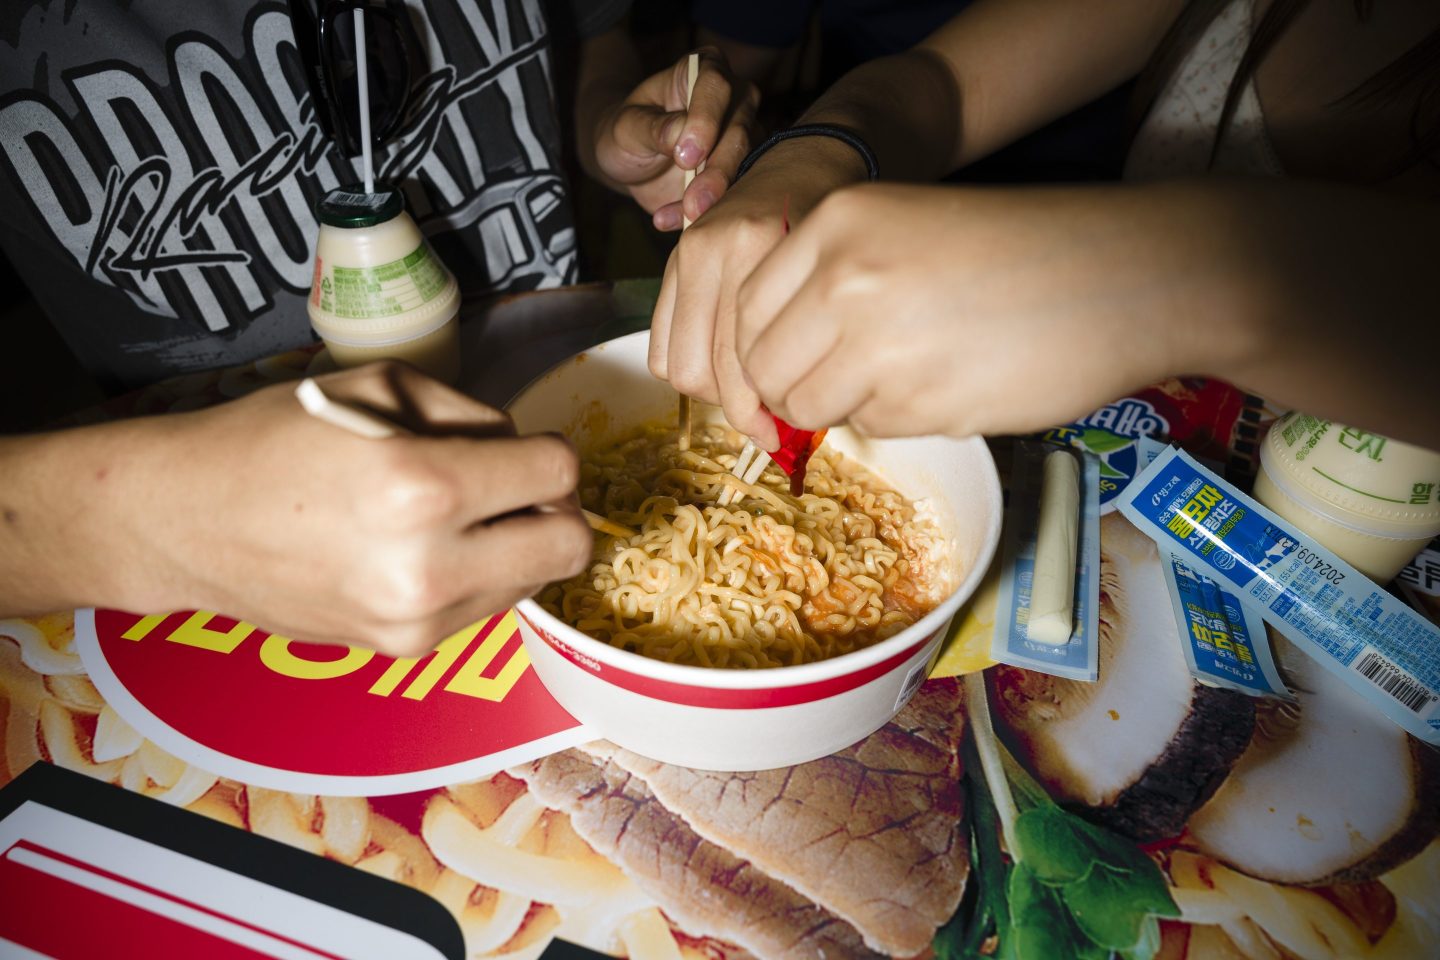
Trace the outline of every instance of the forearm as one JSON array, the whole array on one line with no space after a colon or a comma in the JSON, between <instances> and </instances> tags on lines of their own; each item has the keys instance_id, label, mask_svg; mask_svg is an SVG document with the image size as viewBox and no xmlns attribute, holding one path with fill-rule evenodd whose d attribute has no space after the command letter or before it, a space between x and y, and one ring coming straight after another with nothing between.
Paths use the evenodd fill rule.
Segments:
<instances>
[{"instance_id":1,"label":"forearm","mask_svg":"<svg viewBox=\"0 0 1440 960\"><path fill-rule=\"evenodd\" d=\"M136 421L28 436L0 438L0 594L0 616L38 614L89 605L140 606L149 598L130 589L144 563L143 553L126 533L124 524L156 503L140 478L148 463L142 436L153 432L153 421Z\"/></svg>"},{"instance_id":2,"label":"forearm","mask_svg":"<svg viewBox=\"0 0 1440 960\"><path fill-rule=\"evenodd\" d=\"M1440 312L1435 265L1440 204L1403 198L1369 189L1317 183L1240 183L1196 185L1214 197L1235 235L1216 239L1243 248L1245 255L1228 260L1235 269L1230 281L1237 323L1250 326L1256 334L1248 354L1231 356L1214 372L1280 403L1440 451L1440 423L1434 387L1440 377Z\"/></svg>"},{"instance_id":3,"label":"forearm","mask_svg":"<svg viewBox=\"0 0 1440 960\"><path fill-rule=\"evenodd\" d=\"M1436 203L1396 197L1373 189L1321 183L1206 178L1197 180L1057 191L1047 204L1027 206L1033 217L1043 216L1072 252L1043 261L1044 274L1057 286L1057 303L1071 302L1097 334L1096 362L1119 371L1132 387L1168 376L1192 374L1220 377L1285 407L1299 409L1440 450L1440 418L1435 415L1433 389L1440 350L1434 263Z\"/></svg>"},{"instance_id":4,"label":"forearm","mask_svg":"<svg viewBox=\"0 0 1440 960\"><path fill-rule=\"evenodd\" d=\"M911 51L863 64L839 80L806 112L801 122L831 122L855 130L875 151L884 180L927 182L980 158L1109 91L1138 72L1178 11L1178 0L983 0L969 7Z\"/></svg>"},{"instance_id":5,"label":"forearm","mask_svg":"<svg viewBox=\"0 0 1440 960\"><path fill-rule=\"evenodd\" d=\"M938 58L927 52L912 51L866 63L842 77L797 122L838 125L859 135L874 153L882 180L933 181L947 172L957 133L955 102L958 96L952 77ZM749 179L771 197L789 197L792 220L802 218L823 196L848 185L865 181L868 169L861 155L850 145L830 137L804 136L778 142L756 161ZM778 215L782 203L775 201L769 215Z\"/></svg>"},{"instance_id":6,"label":"forearm","mask_svg":"<svg viewBox=\"0 0 1440 960\"><path fill-rule=\"evenodd\" d=\"M960 94L954 77L943 60L928 50L915 50L865 63L840 79L805 112L799 123L833 123L857 132L874 151L882 177L888 181L934 181L949 171L959 135Z\"/></svg>"}]
</instances>

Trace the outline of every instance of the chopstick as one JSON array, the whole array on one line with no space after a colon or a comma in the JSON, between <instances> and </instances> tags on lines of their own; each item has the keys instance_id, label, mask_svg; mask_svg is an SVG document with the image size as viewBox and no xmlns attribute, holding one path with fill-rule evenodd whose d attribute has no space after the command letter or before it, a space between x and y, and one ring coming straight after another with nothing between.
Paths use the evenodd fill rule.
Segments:
<instances>
[{"instance_id":1,"label":"chopstick","mask_svg":"<svg viewBox=\"0 0 1440 960\"><path fill-rule=\"evenodd\" d=\"M392 437L413 435L408 430L376 415L331 399L313 379L307 377L296 388L295 394L308 414L332 425L369 439L384 439ZM582 508L582 513L591 529L620 538L636 536L637 532ZM548 512L553 510L549 505L537 505L539 511Z\"/></svg>"},{"instance_id":2,"label":"chopstick","mask_svg":"<svg viewBox=\"0 0 1440 960\"><path fill-rule=\"evenodd\" d=\"M627 527L609 520L583 508L581 512L587 522L593 530L623 539L635 536L637 532Z\"/></svg>"},{"instance_id":3,"label":"chopstick","mask_svg":"<svg viewBox=\"0 0 1440 960\"><path fill-rule=\"evenodd\" d=\"M686 104L687 116L690 107L690 103L698 77L699 63L699 55L695 53L690 53L687 59L687 83ZM703 160L696 168L683 170L682 200L684 193L692 183L695 176L706 168ZM683 203L682 205L682 231L690 226L691 220L684 214Z\"/></svg>"},{"instance_id":4,"label":"chopstick","mask_svg":"<svg viewBox=\"0 0 1440 960\"><path fill-rule=\"evenodd\" d=\"M734 467L729 472L747 485L754 485L771 461L770 455L757 447L751 439L747 438ZM738 488L727 486L717 501L722 506L729 505L739 497L741 492Z\"/></svg>"},{"instance_id":5,"label":"chopstick","mask_svg":"<svg viewBox=\"0 0 1440 960\"><path fill-rule=\"evenodd\" d=\"M692 416L691 397L681 392L679 398L678 417L679 425L678 450L685 451L690 450L692 429ZM699 54L691 53L687 59L687 79L686 108L688 112L698 76L699 64ZM703 161L694 169L683 170L682 183L682 231L690 226L691 220L684 214L683 201L684 192L688 190L697 173L703 170L705 165Z\"/></svg>"},{"instance_id":6,"label":"chopstick","mask_svg":"<svg viewBox=\"0 0 1440 960\"><path fill-rule=\"evenodd\" d=\"M691 445L692 423L692 409L691 398L684 393L680 393L678 411L679 434L677 444L680 451L688 451Z\"/></svg>"}]
</instances>

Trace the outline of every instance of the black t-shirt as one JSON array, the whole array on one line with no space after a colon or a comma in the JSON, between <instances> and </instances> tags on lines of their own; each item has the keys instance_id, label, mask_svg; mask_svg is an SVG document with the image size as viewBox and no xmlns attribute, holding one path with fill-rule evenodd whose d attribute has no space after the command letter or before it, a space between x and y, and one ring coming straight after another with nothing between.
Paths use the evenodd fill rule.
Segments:
<instances>
[{"instance_id":1,"label":"black t-shirt","mask_svg":"<svg viewBox=\"0 0 1440 960\"><path fill-rule=\"evenodd\" d=\"M305 310L318 228L313 205L327 190L359 179L358 161L340 155L314 122L287 4L278 0L139 0L126 4L80 0L27 3L11 0L0 15L0 245L82 363L110 388L148 383L168 375L248 361L314 341ZM576 277L576 237L559 159L562 137L553 106L549 34L541 0L405 0L425 62L416 65L409 121L375 159L377 174L403 187L410 210L468 293L559 286ZM579 5L582 33L613 25L625 3Z\"/></svg>"},{"instance_id":2,"label":"black t-shirt","mask_svg":"<svg viewBox=\"0 0 1440 960\"><path fill-rule=\"evenodd\" d=\"M804 40L812 17L818 12L822 41L821 49L823 64L821 87L827 87L855 65L911 48L967 7L973 0L694 0L691 11L696 22L726 37L755 46L778 48L789 47Z\"/></svg>"}]
</instances>

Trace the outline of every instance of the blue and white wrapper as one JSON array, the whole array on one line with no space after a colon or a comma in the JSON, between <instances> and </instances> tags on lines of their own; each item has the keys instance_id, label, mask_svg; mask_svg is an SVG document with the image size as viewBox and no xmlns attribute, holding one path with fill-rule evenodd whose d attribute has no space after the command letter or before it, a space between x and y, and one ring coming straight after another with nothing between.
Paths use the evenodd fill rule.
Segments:
<instances>
[{"instance_id":1,"label":"blue and white wrapper","mask_svg":"<svg viewBox=\"0 0 1440 960\"><path fill-rule=\"evenodd\" d=\"M1258 613L1172 553L1163 561L1164 577L1189 670L1193 678L1207 685L1231 689L1253 696L1274 696L1293 699L1275 665L1264 623ZM1135 444L1141 472L1169 448L1167 444L1149 437L1139 438Z\"/></svg>"},{"instance_id":2,"label":"blue and white wrapper","mask_svg":"<svg viewBox=\"0 0 1440 960\"><path fill-rule=\"evenodd\" d=\"M1180 451L1171 448L1160 455L1121 495L1121 509L1128 519L1159 544L1163 556L1175 554L1260 615L1403 728L1427 743L1440 743L1440 630L1397 598Z\"/></svg>"},{"instance_id":3,"label":"blue and white wrapper","mask_svg":"<svg viewBox=\"0 0 1440 960\"><path fill-rule=\"evenodd\" d=\"M1272 696L1293 699L1275 666L1263 620L1260 615L1214 581L1196 571L1180 557L1172 553L1163 560L1165 581L1182 639L1182 648L1192 676L1203 684L1235 690L1251 696Z\"/></svg>"}]
</instances>

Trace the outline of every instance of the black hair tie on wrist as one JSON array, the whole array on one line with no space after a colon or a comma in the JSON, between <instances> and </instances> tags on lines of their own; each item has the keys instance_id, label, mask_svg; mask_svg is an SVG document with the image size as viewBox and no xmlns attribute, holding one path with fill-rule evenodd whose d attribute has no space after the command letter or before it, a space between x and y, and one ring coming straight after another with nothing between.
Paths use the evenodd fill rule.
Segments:
<instances>
[{"instance_id":1,"label":"black hair tie on wrist","mask_svg":"<svg viewBox=\"0 0 1440 960\"><path fill-rule=\"evenodd\" d=\"M872 149L860 136L841 126L823 123L797 125L776 132L749 153L739 166L736 176L737 180L747 172L753 164L778 143L793 138L808 136L820 136L833 138L847 144L859 153L865 164L869 181L876 181L879 175L878 162Z\"/></svg>"}]
</instances>

